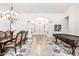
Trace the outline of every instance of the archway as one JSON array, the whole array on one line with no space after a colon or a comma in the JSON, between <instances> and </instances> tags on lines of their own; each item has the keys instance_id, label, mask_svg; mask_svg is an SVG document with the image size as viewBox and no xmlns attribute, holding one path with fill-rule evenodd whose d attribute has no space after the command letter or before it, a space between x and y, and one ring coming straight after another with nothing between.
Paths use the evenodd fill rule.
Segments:
<instances>
[{"instance_id":1,"label":"archway","mask_svg":"<svg viewBox=\"0 0 79 59\"><path fill-rule=\"evenodd\" d=\"M46 18L42 17L38 17L33 20L31 22L34 28L32 29L34 30L33 33L35 35L46 35L46 25L48 22L48 20Z\"/></svg>"}]
</instances>

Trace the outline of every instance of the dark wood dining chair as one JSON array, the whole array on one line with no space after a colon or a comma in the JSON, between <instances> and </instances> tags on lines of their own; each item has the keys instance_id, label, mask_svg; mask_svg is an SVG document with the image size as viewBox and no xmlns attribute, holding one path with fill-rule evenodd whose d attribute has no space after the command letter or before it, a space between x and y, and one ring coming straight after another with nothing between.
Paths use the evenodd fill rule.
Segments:
<instances>
[{"instance_id":1,"label":"dark wood dining chair","mask_svg":"<svg viewBox=\"0 0 79 59\"><path fill-rule=\"evenodd\" d=\"M27 41L28 37L28 31L26 31L25 41Z\"/></svg>"},{"instance_id":2,"label":"dark wood dining chair","mask_svg":"<svg viewBox=\"0 0 79 59\"><path fill-rule=\"evenodd\" d=\"M23 43L26 43L28 34L28 31L22 31L23 34L22 39Z\"/></svg>"},{"instance_id":3,"label":"dark wood dining chair","mask_svg":"<svg viewBox=\"0 0 79 59\"><path fill-rule=\"evenodd\" d=\"M5 36L5 32L1 31L0 32L0 41L4 39L5 39L6 35Z\"/></svg>"},{"instance_id":4,"label":"dark wood dining chair","mask_svg":"<svg viewBox=\"0 0 79 59\"><path fill-rule=\"evenodd\" d=\"M21 49L21 44L22 36L22 32L18 32L20 33L17 33L16 38L14 38L4 45L5 50L7 48L14 48L16 54L16 47L18 44ZM13 40L13 41L12 42L12 40Z\"/></svg>"},{"instance_id":5,"label":"dark wood dining chair","mask_svg":"<svg viewBox=\"0 0 79 59\"><path fill-rule=\"evenodd\" d=\"M5 33L6 32L0 31L0 54L2 51L4 46L1 42L1 41L5 39L6 36Z\"/></svg>"},{"instance_id":6,"label":"dark wood dining chair","mask_svg":"<svg viewBox=\"0 0 79 59\"><path fill-rule=\"evenodd\" d=\"M12 39L13 37L13 32L15 31L7 31L5 32L6 36L6 39Z\"/></svg>"},{"instance_id":7,"label":"dark wood dining chair","mask_svg":"<svg viewBox=\"0 0 79 59\"><path fill-rule=\"evenodd\" d=\"M28 31L26 33L23 29L23 31L21 31L22 33L22 37L21 46L22 48L22 44L25 44L27 39L27 35Z\"/></svg>"},{"instance_id":8,"label":"dark wood dining chair","mask_svg":"<svg viewBox=\"0 0 79 59\"><path fill-rule=\"evenodd\" d=\"M26 32L24 31L22 31L22 35L23 33L22 38L22 43L26 44L25 43Z\"/></svg>"}]
</instances>

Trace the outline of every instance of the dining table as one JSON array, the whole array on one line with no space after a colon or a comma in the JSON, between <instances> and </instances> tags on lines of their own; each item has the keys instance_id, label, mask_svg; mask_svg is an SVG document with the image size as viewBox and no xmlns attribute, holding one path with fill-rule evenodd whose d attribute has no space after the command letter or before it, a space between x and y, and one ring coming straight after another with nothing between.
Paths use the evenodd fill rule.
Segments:
<instances>
[{"instance_id":1,"label":"dining table","mask_svg":"<svg viewBox=\"0 0 79 59\"><path fill-rule=\"evenodd\" d=\"M3 56L5 54L5 50L4 45L9 42L13 40L13 31L10 32L11 34L9 38L5 38L4 36L4 38L0 38L0 56Z\"/></svg>"}]
</instances>

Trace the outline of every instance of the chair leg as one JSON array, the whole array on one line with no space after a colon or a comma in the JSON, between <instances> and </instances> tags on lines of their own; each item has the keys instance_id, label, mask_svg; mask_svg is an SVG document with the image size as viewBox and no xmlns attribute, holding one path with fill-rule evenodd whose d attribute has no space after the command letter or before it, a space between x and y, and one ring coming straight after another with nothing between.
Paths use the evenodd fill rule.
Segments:
<instances>
[{"instance_id":1,"label":"chair leg","mask_svg":"<svg viewBox=\"0 0 79 59\"><path fill-rule=\"evenodd\" d=\"M25 38L23 41L23 44L25 44Z\"/></svg>"},{"instance_id":2,"label":"chair leg","mask_svg":"<svg viewBox=\"0 0 79 59\"><path fill-rule=\"evenodd\" d=\"M25 40L27 43L27 36Z\"/></svg>"},{"instance_id":3,"label":"chair leg","mask_svg":"<svg viewBox=\"0 0 79 59\"><path fill-rule=\"evenodd\" d=\"M21 49L22 45L20 42L19 48Z\"/></svg>"},{"instance_id":4,"label":"chair leg","mask_svg":"<svg viewBox=\"0 0 79 59\"><path fill-rule=\"evenodd\" d=\"M26 39L24 39L24 43L26 44Z\"/></svg>"},{"instance_id":5,"label":"chair leg","mask_svg":"<svg viewBox=\"0 0 79 59\"><path fill-rule=\"evenodd\" d=\"M14 47L15 52L16 54L16 47Z\"/></svg>"}]
</instances>

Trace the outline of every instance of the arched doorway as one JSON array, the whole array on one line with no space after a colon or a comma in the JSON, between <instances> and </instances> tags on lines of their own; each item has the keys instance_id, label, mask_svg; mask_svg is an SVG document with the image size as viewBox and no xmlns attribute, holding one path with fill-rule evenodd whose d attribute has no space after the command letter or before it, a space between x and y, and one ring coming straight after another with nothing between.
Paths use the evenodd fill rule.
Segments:
<instances>
[{"instance_id":1,"label":"arched doorway","mask_svg":"<svg viewBox=\"0 0 79 59\"><path fill-rule=\"evenodd\" d=\"M46 35L46 28L47 30L46 26L48 22L49 21L45 18L41 17L39 17L35 18L32 22L33 26L33 34L36 35Z\"/></svg>"}]
</instances>

